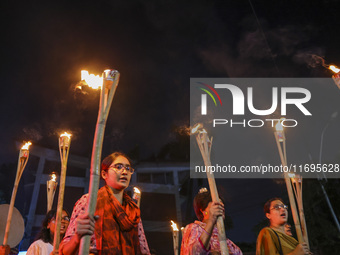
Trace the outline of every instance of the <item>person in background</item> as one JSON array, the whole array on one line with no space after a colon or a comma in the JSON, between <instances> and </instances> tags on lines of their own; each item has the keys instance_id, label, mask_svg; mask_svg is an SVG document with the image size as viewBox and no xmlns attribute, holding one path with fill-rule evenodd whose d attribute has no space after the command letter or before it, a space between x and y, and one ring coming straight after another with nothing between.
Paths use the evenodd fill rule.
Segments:
<instances>
[{"instance_id":1,"label":"person in background","mask_svg":"<svg viewBox=\"0 0 340 255\"><path fill-rule=\"evenodd\" d=\"M202 188L196 196L195 196L193 204L196 215L199 220L186 226L184 230L181 247L181 255L191 255L216 254L221 254L220 249L220 245L218 235L218 231L216 226L217 218L220 216L225 217L224 204L221 202L212 202L211 194L206 188ZM230 255L242 255L242 252L239 247L234 244L231 240L227 239L227 244Z\"/></svg>"},{"instance_id":2,"label":"person in background","mask_svg":"<svg viewBox=\"0 0 340 255\"><path fill-rule=\"evenodd\" d=\"M88 205L89 194L87 194L78 200L73 210L70 225L63 240L60 245L59 253L67 255L74 254L78 254L79 247L81 238L85 235L91 235L90 253L105 255L114 254L128 255L135 254L150 254L140 217L140 210L134 201L124 191L129 185L134 170L128 157L124 153L116 152L103 159L101 167L101 176L104 180L106 184L104 187L100 188L98 192L96 209L94 217L86 214L86 209Z\"/></svg>"},{"instance_id":3,"label":"person in background","mask_svg":"<svg viewBox=\"0 0 340 255\"><path fill-rule=\"evenodd\" d=\"M262 229L259 234L257 240L256 251L256 255L298 255L311 254L306 243L299 244L299 242L293 237L289 235L285 232L285 227L287 223L288 217L288 206L286 206L281 198L272 198L265 203L264 208L264 212L270 223L270 226Z\"/></svg>"},{"instance_id":4,"label":"person in background","mask_svg":"<svg viewBox=\"0 0 340 255\"><path fill-rule=\"evenodd\" d=\"M291 227L292 226L288 223L286 223L284 227L285 227L285 234L289 236L292 236Z\"/></svg>"},{"instance_id":5,"label":"person in background","mask_svg":"<svg viewBox=\"0 0 340 255\"><path fill-rule=\"evenodd\" d=\"M58 254L58 251L53 251L53 246L55 227L56 214L56 210L52 208L46 215L44 219L42 224L42 228L38 234L35 242L32 243L27 251L26 255L49 255ZM60 238L62 239L64 236L70 221L69 215L67 211L63 210L62 213L60 232Z\"/></svg>"}]
</instances>

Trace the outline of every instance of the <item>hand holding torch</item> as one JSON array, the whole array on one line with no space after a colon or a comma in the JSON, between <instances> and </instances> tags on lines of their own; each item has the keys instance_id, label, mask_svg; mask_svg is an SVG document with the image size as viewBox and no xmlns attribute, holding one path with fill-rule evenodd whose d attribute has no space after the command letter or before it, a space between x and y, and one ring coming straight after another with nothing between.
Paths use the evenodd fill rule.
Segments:
<instances>
[{"instance_id":1,"label":"hand holding torch","mask_svg":"<svg viewBox=\"0 0 340 255\"><path fill-rule=\"evenodd\" d=\"M116 70L105 70L103 74L103 78L99 77L100 76L88 75L88 71L82 71L82 76L83 84L91 86L94 85L98 88L101 88L99 108L97 121L93 145L91 160L91 169L89 191L89 201L88 206L86 211L88 215L94 216L97 200L97 194L99 186L100 174L100 167L102 150L102 146L106 123L112 102L116 89L118 85L120 73ZM82 237L80 245L79 254L85 255L89 254L91 236L86 235Z\"/></svg>"},{"instance_id":2,"label":"hand holding torch","mask_svg":"<svg viewBox=\"0 0 340 255\"><path fill-rule=\"evenodd\" d=\"M205 130L199 128L203 128L201 124L197 124L191 131L192 134L196 134L196 140L203 158L207 170L211 165L210 156L212 144L212 137L209 139ZM217 226L219 238L221 253L223 255L227 255L229 254L226 237L224 224L223 217L219 216L217 220ZM213 202L220 202L220 200L217 189L215 180L214 175L211 171L207 171L207 177Z\"/></svg>"},{"instance_id":3,"label":"hand holding torch","mask_svg":"<svg viewBox=\"0 0 340 255\"><path fill-rule=\"evenodd\" d=\"M296 231L299 243L303 243L304 241L302 233L301 228L299 217L297 211L294 195L291 182L289 175L289 173L285 172L284 175L286 185L290 203L293 218ZM277 124L275 128L274 134L279 153L281 161L283 167L287 167L286 145L286 140L282 124L280 123L285 119L280 119Z\"/></svg>"}]
</instances>

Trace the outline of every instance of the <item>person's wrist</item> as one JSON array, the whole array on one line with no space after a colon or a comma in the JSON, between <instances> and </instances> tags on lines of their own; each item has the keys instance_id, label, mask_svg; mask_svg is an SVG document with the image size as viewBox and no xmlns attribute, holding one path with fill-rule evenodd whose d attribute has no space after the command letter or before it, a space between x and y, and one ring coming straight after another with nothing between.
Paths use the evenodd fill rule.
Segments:
<instances>
[{"instance_id":1,"label":"person's wrist","mask_svg":"<svg viewBox=\"0 0 340 255\"><path fill-rule=\"evenodd\" d=\"M75 240L76 244L79 244L82 236L78 233L76 233L75 236Z\"/></svg>"}]
</instances>

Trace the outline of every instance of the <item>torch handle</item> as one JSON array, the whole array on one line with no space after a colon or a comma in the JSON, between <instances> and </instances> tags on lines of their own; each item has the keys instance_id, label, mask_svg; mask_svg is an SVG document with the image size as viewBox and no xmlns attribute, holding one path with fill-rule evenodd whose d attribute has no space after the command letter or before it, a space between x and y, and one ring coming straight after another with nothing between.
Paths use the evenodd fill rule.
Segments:
<instances>
[{"instance_id":1,"label":"torch handle","mask_svg":"<svg viewBox=\"0 0 340 255\"><path fill-rule=\"evenodd\" d=\"M302 233L301 228L299 217L297 211L294 195L290 178L289 178L287 173L285 173L285 180L288 194L291 208L292 208L292 214L296 231L299 243L303 243L304 241Z\"/></svg>"},{"instance_id":2,"label":"torch handle","mask_svg":"<svg viewBox=\"0 0 340 255\"><path fill-rule=\"evenodd\" d=\"M226 237L225 228L223 218L222 216L219 216L217 220L217 226L220 245L221 255L229 255L229 254ZM199 137L197 140L201 145L203 142L203 146L200 146L201 152L207 170L210 165L211 167L210 154L212 143L212 141L210 141L210 148L209 150L207 134L203 133L202 137L202 141ZM220 198L219 197L215 180L213 172L207 171L207 177L209 185L211 195L213 203L214 202L220 202Z\"/></svg>"},{"instance_id":3,"label":"torch handle","mask_svg":"<svg viewBox=\"0 0 340 255\"><path fill-rule=\"evenodd\" d=\"M21 150L20 152L18 162L17 170L16 175L15 181L12 193L9 209L7 219L6 225L4 238L3 243L3 245L7 245L8 238L10 230L11 223L14 206L15 201L18 187L20 180L21 177L28 160L28 155L27 153L27 157L21 157Z\"/></svg>"},{"instance_id":4,"label":"torch handle","mask_svg":"<svg viewBox=\"0 0 340 255\"><path fill-rule=\"evenodd\" d=\"M303 243L304 241L302 233L301 228L299 217L297 211L294 195L292 186L291 181L288 175L288 173L284 173L284 175L287 191L289 198L292 214L296 231L299 243ZM287 165L286 148L285 144L285 140L283 141L284 153L283 153L281 145L278 137L278 133L276 131L274 134L278 149L281 161L282 166L286 167Z\"/></svg>"},{"instance_id":5,"label":"torch handle","mask_svg":"<svg viewBox=\"0 0 340 255\"><path fill-rule=\"evenodd\" d=\"M64 146L60 148L61 164L61 172L60 179L59 192L57 209L56 218L56 223L54 236L53 247L54 245L54 250L58 250L59 249L60 239L60 234L61 222L63 207L65 188L66 178L67 162L69 153L70 143L72 141L69 141L68 147L64 147Z\"/></svg>"},{"instance_id":6,"label":"torch handle","mask_svg":"<svg viewBox=\"0 0 340 255\"><path fill-rule=\"evenodd\" d=\"M103 81L103 87L101 93L97 121L94 139L91 160L91 169L89 191L89 201L87 209L87 214L94 216L97 200L97 195L99 186L100 176L100 167L103 141L106 123L108 115L112 102L119 80L119 73L117 72L113 83L105 79ZM86 235L81 238L79 252L80 255L88 255L90 247L91 236ZM106 89L109 85L110 89Z\"/></svg>"},{"instance_id":7,"label":"torch handle","mask_svg":"<svg viewBox=\"0 0 340 255\"><path fill-rule=\"evenodd\" d=\"M173 231L173 241L174 251L174 255L178 255L179 253L179 234L178 236L179 231Z\"/></svg>"},{"instance_id":8,"label":"torch handle","mask_svg":"<svg viewBox=\"0 0 340 255\"><path fill-rule=\"evenodd\" d=\"M6 225L5 233L3 243L3 245L7 245L8 238L10 230L11 223L12 217L14 206L16 195L18 187L18 183L15 183L14 186L12 193L10 204L8 212L7 220Z\"/></svg>"}]
</instances>

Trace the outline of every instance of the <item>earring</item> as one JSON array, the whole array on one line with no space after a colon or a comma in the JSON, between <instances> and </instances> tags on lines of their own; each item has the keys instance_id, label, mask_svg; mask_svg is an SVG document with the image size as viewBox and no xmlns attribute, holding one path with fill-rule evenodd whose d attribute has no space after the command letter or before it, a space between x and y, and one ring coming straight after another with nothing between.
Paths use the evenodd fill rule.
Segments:
<instances>
[{"instance_id":1,"label":"earring","mask_svg":"<svg viewBox=\"0 0 340 255\"><path fill-rule=\"evenodd\" d=\"M206 211L203 212L205 216L206 215L209 213Z\"/></svg>"}]
</instances>

